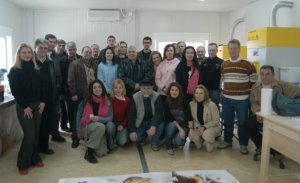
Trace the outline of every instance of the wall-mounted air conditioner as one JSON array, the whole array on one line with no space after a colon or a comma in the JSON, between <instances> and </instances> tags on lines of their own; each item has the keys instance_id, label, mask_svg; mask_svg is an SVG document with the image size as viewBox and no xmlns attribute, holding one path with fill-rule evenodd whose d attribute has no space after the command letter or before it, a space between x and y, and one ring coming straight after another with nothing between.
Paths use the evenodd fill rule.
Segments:
<instances>
[{"instance_id":1,"label":"wall-mounted air conditioner","mask_svg":"<svg viewBox=\"0 0 300 183\"><path fill-rule=\"evenodd\" d=\"M88 16L87 14L88 20L89 21L120 21L121 16L120 15L120 11L118 10L114 10L98 9L90 9L92 10L88 10Z\"/></svg>"}]
</instances>

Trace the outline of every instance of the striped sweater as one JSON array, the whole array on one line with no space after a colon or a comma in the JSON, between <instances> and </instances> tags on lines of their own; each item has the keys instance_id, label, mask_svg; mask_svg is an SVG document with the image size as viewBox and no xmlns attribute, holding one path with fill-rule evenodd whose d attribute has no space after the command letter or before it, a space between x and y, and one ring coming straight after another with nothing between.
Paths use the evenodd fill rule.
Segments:
<instances>
[{"instance_id":1,"label":"striped sweater","mask_svg":"<svg viewBox=\"0 0 300 183\"><path fill-rule=\"evenodd\" d=\"M257 78L256 70L253 64L246 60L239 58L240 59L234 61L230 60L226 60L221 66L221 70L222 80L224 84L224 86L223 93L225 97L233 99L242 100L248 98L251 90L252 85L256 82L258 77Z\"/></svg>"}]
</instances>

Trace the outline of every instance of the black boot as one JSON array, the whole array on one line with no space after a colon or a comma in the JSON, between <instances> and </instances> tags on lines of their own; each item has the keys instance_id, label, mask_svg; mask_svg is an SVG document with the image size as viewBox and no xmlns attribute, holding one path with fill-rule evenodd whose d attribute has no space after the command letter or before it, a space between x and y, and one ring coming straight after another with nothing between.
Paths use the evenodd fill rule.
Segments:
<instances>
[{"instance_id":1,"label":"black boot","mask_svg":"<svg viewBox=\"0 0 300 183\"><path fill-rule=\"evenodd\" d=\"M86 152L84 157L88 162L93 163L97 163L98 162L94 154L94 150L90 148L88 148Z\"/></svg>"}]
</instances>

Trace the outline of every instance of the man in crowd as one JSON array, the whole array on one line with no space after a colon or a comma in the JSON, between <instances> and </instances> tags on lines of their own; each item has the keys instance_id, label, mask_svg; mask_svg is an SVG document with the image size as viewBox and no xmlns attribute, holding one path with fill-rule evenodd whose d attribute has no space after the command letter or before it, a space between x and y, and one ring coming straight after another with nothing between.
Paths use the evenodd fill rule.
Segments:
<instances>
[{"instance_id":1,"label":"man in crowd","mask_svg":"<svg viewBox=\"0 0 300 183\"><path fill-rule=\"evenodd\" d=\"M97 66L100 62L100 48L98 44L93 44L91 45L92 53L92 57L93 61Z\"/></svg>"},{"instance_id":2,"label":"man in crowd","mask_svg":"<svg viewBox=\"0 0 300 183\"><path fill-rule=\"evenodd\" d=\"M261 81L256 83L252 88L250 98L252 115L245 121L245 124L246 130L250 138L254 143L257 149L256 151L258 155L259 153L260 155L262 144L262 133L263 121L262 117L256 115L256 112L259 112L261 109L261 92L262 88L271 88L273 91L273 97L277 92L281 92L286 96L291 97L295 97L300 96L300 87L290 83L278 80L274 78L274 70L273 66L269 65L265 65L260 68L260 77Z\"/></svg>"},{"instance_id":3,"label":"man in crowd","mask_svg":"<svg viewBox=\"0 0 300 183\"><path fill-rule=\"evenodd\" d=\"M161 99L158 93L153 90L153 81L144 80L140 82L141 90L133 95L133 99L130 106L129 115L129 124L128 124L130 136L130 140L136 143L136 145L141 145L139 144L144 143L148 136L152 137L151 138L151 148L154 152L159 150L159 139L162 134L164 129L163 114L163 104Z\"/></svg>"},{"instance_id":4,"label":"man in crowd","mask_svg":"<svg viewBox=\"0 0 300 183\"><path fill-rule=\"evenodd\" d=\"M138 58L137 59L137 54L136 47L132 46L129 46L127 53L128 59L127 59L119 64L118 71L118 78L122 79L124 81L126 89L126 94L131 98L134 93L140 90L140 86L139 84L142 80L146 80L154 82L154 75L151 69L148 64Z\"/></svg>"},{"instance_id":5,"label":"man in crowd","mask_svg":"<svg viewBox=\"0 0 300 183\"><path fill-rule=\"evenodd\" d=\"M79 105L86 96L87 98L89 84L96 79L97 71L97 66L93 63L92 58L92 49L88 46L84 46L81 53L82 54L82 58L76 60L70 63L68 75L68 82L69 90L71 98L71 107L70 111L72 111L72 118L70 121L72 124L72 148L77 148L79 144L79 139L77 133L77 124L76 120L78 108Z\"/></svg>"},{"instance_id":6,"label":"man in crowd","mask_svg":"<svg viewBox=\"0 0 300 183\"><path fill-rule=\"evenodd\" d=\"M217 57L217 55L218 47L216 43L210 43L208 46L209 57L204 60L201 65L202 73L201 71L203 84L209 91L209 96L214 103L218 106L219 106L220 98L220 90L221 70L221 66L223 62L223 60ZM199 46L197 49L198 50Z\"/></svg>"},{"instance_id":7,"label":"man in crowd","mask_svg":"<svg viewBox=\"0 0 300 183\"><path fill-rule=\"evenodd\" d=\"M145 61L147 64L149 61L150 55L152 51L151 50L150 48L152 44L152 40L151 38L147 36L148 37L144 37L143 40L143 51L142 49L139 53L138 51L138 58L141 60Z\"/></svg>"},{"instance_id":8,"label":"man in crowd","mask_svg":"<svg viewBox=\"0 0 300 183\"><path fill-rule=\"evenodd\" d=\"M221 73L222 79L224 83L223 96L223 103L222 107L223 111L224 127L224 142L220 144L218 148L221 149L227 148L232 146L233 129L235 113L237 117L238 133L240 148L240 154L248 154L248 150L247 146L248 144L249 138L247 134L243 123L248 116L249 101L249 97L252 85L257 81L257 76L255 68L253 64L246 60L240 57L240 42L236 39L231 39L228 44L230 59L223 62L221 69Z\"/></svg>"},{"instance_id":9,"label":"man in crowd","mask_svg":"<svg viewBox=\"0 0 300 183\"><path fill-rule=\"evenodd\" d=\"M200 66L201 64L206 58L205 56L206 52L206 51L204 46L199 46L199 48L198 46L196 50L197 54L197 58L199 63Z\"/></svg>"},{"instance_id":10,"label":"man in crowd","mask_svg":"<svg viewBox=\"0 0 300 183\"><path fill-rule=\"evenodd\" d=\"M111 48L113 51L115 48L116 40L115 36L111 35L107 37L107 47L101 50L99 57L100 57L100 62L103 60L105 60L105 52L106 48Z\"/></svg>"}]
</instances>

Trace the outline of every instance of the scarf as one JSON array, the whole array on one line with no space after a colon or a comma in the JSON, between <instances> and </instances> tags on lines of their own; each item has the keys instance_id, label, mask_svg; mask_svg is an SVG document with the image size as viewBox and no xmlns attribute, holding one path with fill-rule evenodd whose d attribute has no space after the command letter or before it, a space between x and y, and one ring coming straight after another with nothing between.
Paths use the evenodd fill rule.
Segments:
<instances>
[{"instance_id":1,"label":"scarf","mask_svg":"<svg viewBox=\"0 0 300 183\"><path fill-rule=\"evenodd\" d=\"M98 97L94 95L92 95L92 101L98 104L99 104L98 114L97 116L103 117L107 117L109 114L108 100L107 96L104 96ZM88 124L91 123L90 118L89 120L90 114L93 114L93 107L91 102L86 102L84 108L83 116L81 121L80 122L80 126L83 126Z\"/></svg>"},{"instance_id":2,"label":"scarf","mask_svg":"<svg viewBox=\"0 0 300 183\"><path fill-rule=\"evenodd\" d=\"M195 88L198 84L199 78L199 73L198 69L194 67L192 61L188 61L187 60L186 65L191 68L189 72L188 85L187 90L187 94L193 94L193 92Z\"/></svg>"},{"instance_id":3,"label":"scarf","mask_svg":"<svg viewBox=\"0 0 300 183\"><path fill-rule=\"evenodd\" d=\"M93 94L92 99L95 103L99 104L98 116L100 116L104 117L108 116L108 100L107 96L102 96L98 97L94 95Z\"/></svg>"}]
</instances>

